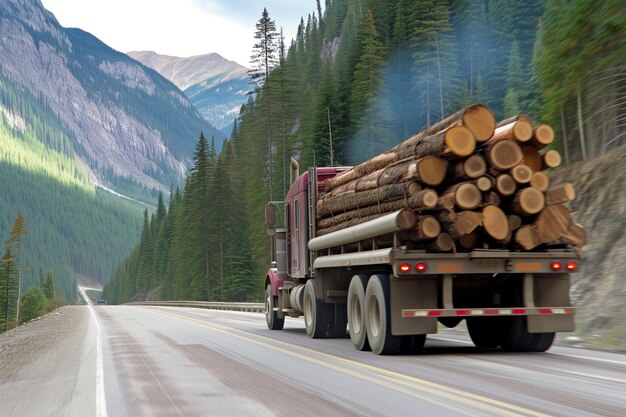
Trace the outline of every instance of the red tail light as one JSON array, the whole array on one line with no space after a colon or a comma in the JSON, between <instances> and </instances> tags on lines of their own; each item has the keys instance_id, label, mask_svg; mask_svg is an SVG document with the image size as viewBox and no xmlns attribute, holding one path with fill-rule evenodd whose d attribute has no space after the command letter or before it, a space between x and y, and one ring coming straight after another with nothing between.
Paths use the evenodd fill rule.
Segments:
<instances>
[{"instance_id":1,"label":"red tail light","mask_svg":"<svg viewBox=\"0 0 626 417\"><path fill-rule=\"evenodd\" d=\"M561 270L562 266L563 266L561 262L557 261L553 261L550 266L553 271L557 271Z\"/></svg>"},{"instance_id":2,"label":"red tail light","mask_svg":"<svg viewBox=\"0 0 626 417\"><path fill-rule=\"evenodd\" d=\"M427 270L427 266L424 262L420 262L415 265L415 269L419 272L424 272Z\"/></svg>"},{"instance_id":3,"label":"red tail light","mask_svg":"<svg viewBox=\"0 0 626 417\"><path fill-rule=\"evenodd\" d=\"M411 267L408 263L404 263L399 266L400 271L405 273L410 272L411 268Z\"/></svg>"},{"instance_id":4,"label":"red tail light","mask_svg":"<svg viewBox=\"0 0 626 417\"><path fill-rule=\"evenodd\" d=\"M571 261L566 264L566 270L572 272L576 271L578 266L576 262Z\"/></svg>"}]
</instances>

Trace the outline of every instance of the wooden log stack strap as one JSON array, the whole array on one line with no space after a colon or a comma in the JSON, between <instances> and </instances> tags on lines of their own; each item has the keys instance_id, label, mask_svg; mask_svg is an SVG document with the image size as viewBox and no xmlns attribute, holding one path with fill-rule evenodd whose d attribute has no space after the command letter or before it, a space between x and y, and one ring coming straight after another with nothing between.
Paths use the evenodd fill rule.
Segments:
<instances>
[{"instance_id":1,"label":"wooden log stack strap","mask_svg":"<svg viewBox=\"0 0 626 417\"><path fill-rule=\"evenodd\" d=\"M546 205L553 205L568 202L574 200L576 195L575 190L572 184L568 182L552 187L545 191L545 195Z\"/></svg>"}]
</instances>

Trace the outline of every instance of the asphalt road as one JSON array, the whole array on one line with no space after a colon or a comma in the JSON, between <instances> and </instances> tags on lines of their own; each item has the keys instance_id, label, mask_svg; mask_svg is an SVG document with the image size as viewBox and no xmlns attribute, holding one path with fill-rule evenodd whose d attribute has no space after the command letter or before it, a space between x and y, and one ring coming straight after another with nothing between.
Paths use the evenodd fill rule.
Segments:
<instances>
[{"instance_id":1,"label":"asphalt road","mask_svg":"<svg viewBox=\"0 0 626 417\"><path fill-rule=\"evenodd\" d=\"M44 401L39 402L39 410L56 410L32 415L32 408L24 404L24 392L10 393L11 383L0 386L0 414L19 417L31 415L80 416L321 416L626 416L626 355L556 346L543 355L477 351L460 331L443 332L428 338L423 354L408 356L377 356L369 352L355 352L349 339L312 340L307 337L302 320L286 319L285 330L271 332L266 329L263 314L193 309L127 306L86 306L91 315L75 331L83 334L81 354L76 354L76 347L65 346L82 366L65 368L64 381L76 380L70 399L71 408L65 408L52 385L43 383ZM13 401L9 414L3 414L3 401Z\"/></svg>"}]
</instances>

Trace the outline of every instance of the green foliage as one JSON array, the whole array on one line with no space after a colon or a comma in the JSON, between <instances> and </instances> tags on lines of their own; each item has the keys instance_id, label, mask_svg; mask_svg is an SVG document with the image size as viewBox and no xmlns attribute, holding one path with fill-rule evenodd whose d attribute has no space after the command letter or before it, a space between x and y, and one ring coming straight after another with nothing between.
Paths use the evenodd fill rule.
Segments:
<instances>
[{"instance_id":1,"label":"green foliage","mask_svg":"<svg viewBox=\"0 0 626 417\"><path fill-rule=\"evenodd\" d=\"M0 263L0 330L5 331L14 327L16 324L19 293L19 277L17 265L14 257L11 251L10 245L6 245L7 247L4 255Z\"/></svg>"},{"instance_id":2,"label":"green foliage","mask_svg":"<svg viewBox=\"0 0 626 417\"><path fill-rule=\"evenodd\" d=\"M41 288L33 287L28 290L24 295L21 302L20 323L21 324L44 315L48 312L48 301L44 292Z\"/></svg>"}]
</instances>

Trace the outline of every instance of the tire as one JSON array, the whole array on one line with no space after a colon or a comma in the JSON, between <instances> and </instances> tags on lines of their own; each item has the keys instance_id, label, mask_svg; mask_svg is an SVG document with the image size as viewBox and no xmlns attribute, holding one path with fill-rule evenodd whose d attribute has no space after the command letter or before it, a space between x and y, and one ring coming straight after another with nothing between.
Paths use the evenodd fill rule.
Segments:
<instances>
[{"instance_id":1,"label":"tire","mask_svg":"<svg viewBox=\"0 0 626 417\"><path fill-rule=\"evenodd\" d=\"M307 335L311 338L323 338L332 337L333 333L333 325L330 308L334 308L333 304L327 304L316 297L315 290L315 279L311 279L306 282L304 293L303 302L304 318Z\"/></svg>"},{"instance_id":2,"label":"tire","mask_svg":"<svg viewBox=\"0 0 626 417\"><path fill-rule=\"evenodd\" d=\"M555 336L554 331L549 333L529 333L534 337L534 341L531 345L530 352L544 352L548 350L552 346Z\"/></svg>"},{"instance_id":3,"label":"tire","mask_svg":"<svg viewBox=\"0 0 626 417\"><path fill-rule=\"evenodd\" d=\"M368 282L365 294L365 305L366 327L368 342L373 352L377 355L395 353L400 349L401 337L392 335L389 307L389 279L387 275L373 275Z\"/></svg>"},{"instance_id":4,"label":"tire","mask_svg":"<svg viewBox=\"0 0 626 417\"><path fill-rule=\"evenodd\" d=\"M365 290L367 283L367 277L363 275L355 275L350 282L347 299L347 317L349 325L349 330L350 338L355 348L360 351L366 350L370 350L369 344L367 338L365 315Z\"/></svg>"},{"instance_id":5,"label":"tire","mask_svg":"<svg viewBox=\"0 0 626 417\"><path fill-rule=\"evenodd\" d=\"M331 337L336 338L346 338L346 333L348 320L347 319L347 303L336 303L331 305L333 306L333 310L332 308L333 317L331 329Z\"/></svg>"},{"instance_id":6,"label":"tire","mask_svg":"<svg viewBox=\"0 0 626 417\"><path fill-rule=\"evenodd\" d=\"M272 288L270 283L266 288L265 297L265 313L266 321L267 325L270 330L282 330L284 326L285 317L279 318L278 316L278 312L274 311L274 307L276 307L277 303L277 297L272 295Z\"/></svg>"},{"instance_id":7,"label":"tire","mask_svg":"<svg viewBox=\"0 0 626 417\"><path fill-rule=\"evenodd\" d=\"M553 342L556 333L529 333L527 330L527 321L526 317L513 317L511 325L508 329L503 340L502 346L503 350L519 352L544 352L549 349Z\"/></svg>"},{"instance_id":8,"label":"tire","mask_svg":"<svg viewBox=\"0 0 626 417\"><path fill-rule=\"evenodd\" d=\"M486 349L497 348L502 344L503 336L503 322L500 317L489 317L483 318L478 317L474 318L468 318L466 319L468 331L471 339L477 348Z\"/></svg>"},{"instance_id":9,"label":"tire","mask_svg":"<svg viewBox=\"0 0 626 417\"><path fill-rule=\"evenodd\" d=\"M400 351L402 353L409 354L413 354L420 353L423 349L425 342L426 338L426 334L420 334L416 335L409 335L401 336Z\"/></svg>"}]
</instances>

